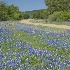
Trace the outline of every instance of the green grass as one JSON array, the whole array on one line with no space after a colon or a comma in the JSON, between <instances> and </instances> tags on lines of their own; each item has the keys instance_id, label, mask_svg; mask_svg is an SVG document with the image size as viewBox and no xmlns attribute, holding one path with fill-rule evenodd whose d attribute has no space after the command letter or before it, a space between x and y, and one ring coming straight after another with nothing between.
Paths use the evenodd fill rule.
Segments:
<instances>
[{"instance_id":1,"label":"green grass","mask_svg":"<svg viewBox=\"0 0 70 70\"><path fill-rule=\"evenodd\" d=\"M50 22L45 22L45 24L51 24L62 25L66 25L70 26L70 22L58 22L56 21L52 22L48 21Z\"/></svg>"},{"instance_id":2,"label":"green grass","mask_svg":"<svg viewBox=\"0 0 70 70\"><path fill-rule=\"evenodd\" d=\"M47 50L51 52L55 51L54 52L55 54L60 55L64 55L64 57L70 60L70 55L69 57L70 51L69 49L64 50L61 46L61 49L60 50L56 50L53 46L47 46L47 44L44 40L42 43L40 41L42 40L42 36L38 34L31 34L31 35L30 37L26 31L21 31L15 30L13 28L20 25L19 23L18 25L16 24L12 25L14 24L9 25L8 23L7 27L13 30L14 30L14 32L14 33L9 36L13 36L12 37L14 36L14 39L12 43L2 42L0 45L2 51L5 52L9 49L13 52L20 52L21 51L20 48L16 48L15 46L15 48L11 48L11 44L13 47L13 45L17 40L16 41L17 37L19 39L21 43L25 45L27 43L25 42L30 42L31 43L30 47L32 47L43 50L46 46L47 48ZM53 33L53 31L61 33L66 32L66 30L64 29L52 28L48 27L36 26L36 27L32 25L28 27L35 29L36 29L40 28L44 30L45 31L49 31L47 32L52 31ZM56 37L58 39L66 41L67 39L67 37L60 37L62 38ZM55 39L55 36L50 36L50 39ZM23 60L24 63L25 61L26 56L22 58ZM31 55L30 57L32 60L33 56L33 55ZM8 48L5 47L5 45L8 45ZM13 59L17 58L13 56L12 56ZM26 49L23 51L25 52L28 50ZM33 59L32 64L35 63ZM3 26L6 24L2 24ZM25 27L25 26L26 25L22 26ZM35 35L36 38L34 38ZM68 31L70 32L69 29ZM10 28L10 27L11 27L12 28ZM3 36L4 38L4 35ZM45 35L44 34L44 36L45 36ZM38 60L37 59L37 61L38 61Z\"/></svg>"}]
</instances>

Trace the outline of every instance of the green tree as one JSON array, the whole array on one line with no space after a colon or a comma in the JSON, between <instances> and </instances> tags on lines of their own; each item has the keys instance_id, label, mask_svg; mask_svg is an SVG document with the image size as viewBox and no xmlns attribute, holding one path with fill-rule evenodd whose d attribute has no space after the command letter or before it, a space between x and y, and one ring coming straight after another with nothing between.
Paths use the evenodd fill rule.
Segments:
<instances>
[{"instance_id":1,"label":"green tree","mask_svg":"<svg viewBox=\"0 0 70 70\"><path fill-rule=\"evenodd\" d=\"M44 19L44 12L42 11L37 11L36 13L32 14L32 18L37 19Z\"/></svg>"},{"instance_id":2,"label":"green tree","mask_svg":"<svg viewBox=\"0 0 70 70\"><path fill-rule=\"evenodd\" d=\"M48 10L49 10L51 14L55 11L66 11L70 10L70 0L45 0L45 4L48 6Z\"/></svg>"},{"instance_id":3,"label":"green tree","mask_svg":"<svg viewBox=\"0 0 70 70\"><path fill-rule=\"evenodd\" d=\"M0 21L13 20L18 20L22 19L22 13L20 12L18 7L13 5L8 6L7 4L2 1L0 3Z\"/></svg>"},{"instance_id":4,"label":"green tree","mask_svg":"<svg viewBox=\"0 0 70 70\"><path fill-rule=\"evenodd\" d=\"M45 4L48 6L47 11L50 13L47 13L48 15L47 21L61 21L59 22L64 21L70 21L70 0L45 0Z\"/></svg>"},{"instance_id":5,"label":"green tree","mask_svg":"<svg viewBox=\"0 0 70 70\"><path fill-rule=\"evenodd\" d=\"M64 21L70 21L70 12L64 11L58 11L56 12L52 13L54 14L49 15L49 16L47 20L48 21L52 21L50 22L55 21L61 22Z\"/></svg>"},{"instance_id":6,"label":"green tree","mask_svg":"<svg viewBox=\"0 0 70 70\"><path fill-rule=\"evenodd\" d=\"M23 13L23 18L25 19L27 19L31 16L29 14Z\"/></svg>"},{"instance_id":7,"label":"green tree","mask_svg":"<svg viewBox=\"0 0 70 70\"><path fill-rule=\"evenodd\" d=\"M20 16L21 15L18 7L13 5L9 5L11 6L8 6L8 14L10 19L13 20L18 20Z\"/></svg>"},{"instance_id":8,"label":"green tree","mask_svg":"<svg viewBox=\"0 0 70 70\"><path fill-rule=\"evenodd\" d=\"M7 10L7 4L2 1L1 3L0 1L0 21L3 20L4 20L4 21L8 19Z\"/></svg>"}]
</instances>

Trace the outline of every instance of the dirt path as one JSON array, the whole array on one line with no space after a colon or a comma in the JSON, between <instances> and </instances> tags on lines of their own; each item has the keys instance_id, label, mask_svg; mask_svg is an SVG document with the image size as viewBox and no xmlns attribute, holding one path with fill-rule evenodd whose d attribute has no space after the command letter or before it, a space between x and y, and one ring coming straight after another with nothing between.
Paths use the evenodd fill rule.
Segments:
<instances>
[{"instance_id":1,"label":"dirt path","mask_svg":"<svg viewBox=\"0 0 70 70\"><path fill-rule=\"evenodd\" d=\"M65 29L70 29L70 26L64 25L59 25L53 24L49 24L37 23L33 23L28 21L30 20L21 20L20 23L24 23L28 24L39 25L45 26L58 28Z\"/></svg>"}]
</instances>

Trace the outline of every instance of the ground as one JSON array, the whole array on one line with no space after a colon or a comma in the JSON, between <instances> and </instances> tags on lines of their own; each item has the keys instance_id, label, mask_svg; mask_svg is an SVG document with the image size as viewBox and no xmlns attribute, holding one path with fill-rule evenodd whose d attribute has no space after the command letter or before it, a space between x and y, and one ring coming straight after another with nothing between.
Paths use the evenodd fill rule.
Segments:
<instances>
[{"instance_id":1,"label":"ground","mask_svg":"<svg viewBox=\"0 0 70 70\"><path fill-rule=\"evenodd\" d=\"M26 19L27 20L21 20L20 23L24 23L28 24L39 25L45 26L58 28L65 29L70 29L70 26L64 25L59 25L53 24L49 24L37 23L30 22L30 21Z\"/></svg>"}]
</instances>

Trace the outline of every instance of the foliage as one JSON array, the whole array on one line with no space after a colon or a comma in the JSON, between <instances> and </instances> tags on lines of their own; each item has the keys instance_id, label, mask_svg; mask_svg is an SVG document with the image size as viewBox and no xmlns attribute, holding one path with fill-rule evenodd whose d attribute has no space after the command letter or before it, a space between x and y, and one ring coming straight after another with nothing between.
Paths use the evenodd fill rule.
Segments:
<instances>
[{"instance_id":1,"label":"foliage","mask_svg":"<svg viewBox=\"0 0 70 70\"><path fill-rule=\"evenodd\" d=\"M45 0L45 4L49 7L48 8L47 10L49 11L49 15L47 16L49 16L47 20L50 21L70 21L70 0Z\"/></svg>"},{"instance_id":2,"label":"foliage","mask_svg":"<svg viewBox=\"0 0 70 70\"><path fill-rule=\"evenodd\" d=\"M6 3L2 2L0 2L0 21L13 20L17 20L21 19L22 18L21 12L20 12L18 7L13 5L8 6ZM20 18L20 17L21 17L21 18Z\"/></svg>"},{"instance_id":3,"label":"foliage","mask_svg":"<svg viewBox=\"0 0 70 70\"><path fill-rule=\"evenodd\" d=\"M3 20L7 20L8 19L7 12L7 7L6 3L2 2L0 2L0 21Z\"/></svg>"},{"instance_id":4,"label":"foliage","mask_svg":"<svg viewBox=\"0 0 70 70\"><path fill-rule=\"evenodd\" d=\"M27 18L36 19L46 19L48 21L70 21L70 12L69 14L70 10L70 1L68 0L45 0L45 4L48 6L47 9L37 10L22 12L21 12L17 6L12 5L8 5L5 3L1 1L0 4L0 21L14 20L29 19Z\"/></svg>"},{"instance_id":5,"label":"foliage","mask_svg":"<svg viewBox=\"0 0 70 70\"><path fill-rule=\"evenodd\" d=\"M31 15L31 18L38 19L45 19L45 18L47 14L46 15L47 10L40 10L36 12Z\"/></svg>"},{"instance_id":6,"label":"foliage","mask_svg":"<svg viewBox=\"0 0 70 70\"><path fill-rule=\"evenodd\" d=\"M11 5L9 6L8 7L8 14L11 19L14 20L14 19L18 20L20 15L19 8L17 6ZM12 17L13 18L11 18L11 17Z\"/></svg>"},{"instance_id":7,"label":"foliage","mask_svg":"<svg viewBox=\"0 0 70 70\"><path fill-rule=\"evenodd\" d=\"M26 19L27 19L31 16L29 14L23 13L23 17L21 18Z\"/></svg>"},{"instance_id":8,"label":"foliage","mask_svg":"<svg viewBox=\"0 0 70 70\"><path fill-rule=\"evenodd\" d=\"M64 11L60 11L58 12L59 11L53 13L53 14L48 17L47 21L59 21L57 22L62 21L70 21L70 12Z\"/></svg>"},{"instance_id":9,"label":"foliage","mask_svg":"<svg viewBox=\"0 0 70 70\"><path fill-rule=\"evenodd\" d=\"M29 11L23 12L26 14L30 15L30 17L28 18L35 19L44 19L48 17L49 13L49 11L45 9L40 9L42 10L37 10ZM23 15L24 15L24 14L23 13Z\"/></svg>"},{"instance_id":10,"label":"foliage","mask_svg":"<svg viewBox=\"0 0 70 70\"><path fill-rule=\"evenodd\" d=\"M70 10L70 0L45 0L45 4L48 6L48 10L52 13L55 11L61 11L64 10L62 11L66 10L66 11Z\"/></svg>"}]
</instances>

